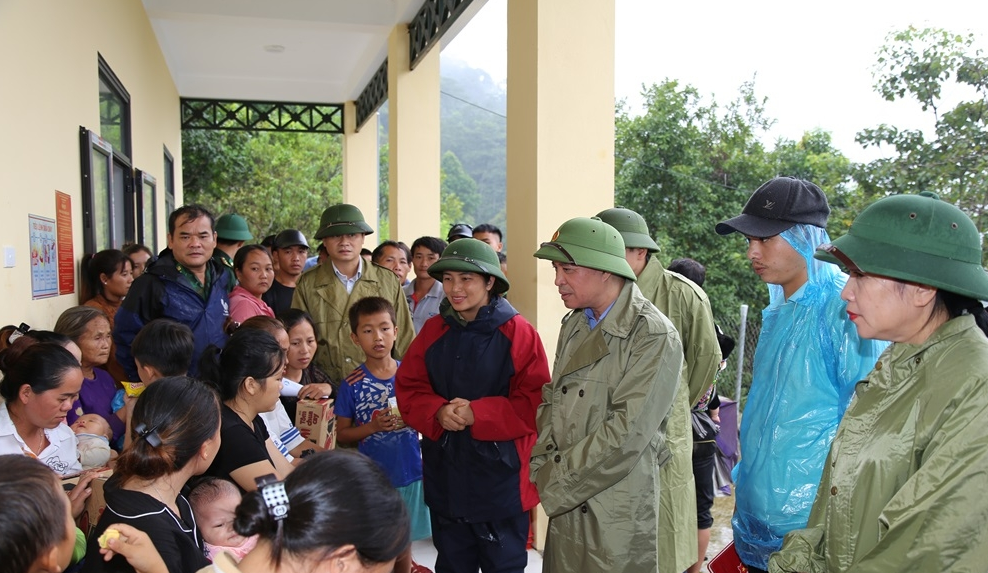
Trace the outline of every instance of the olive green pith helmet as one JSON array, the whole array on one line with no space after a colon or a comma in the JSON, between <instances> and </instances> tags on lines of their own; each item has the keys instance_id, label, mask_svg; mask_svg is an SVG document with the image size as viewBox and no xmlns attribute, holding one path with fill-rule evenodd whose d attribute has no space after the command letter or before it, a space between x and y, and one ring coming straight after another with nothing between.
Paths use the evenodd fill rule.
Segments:
<instances>
[{"instance_id":1,"label":"olive green pith helmet","mask_svg":"<svg viewBox=\"0 0 988 573\"><path fill-rule=\"evenodd\" d=\"M245 241L253 239L253 235L250 232L247 222L242 216L235 214L224 214L217 219L215 225L215 230L218 239L233 241Z\"/></svg>"},{"instance_id":2,"label":"olive green pith helmet","mask_svg":"<svg viewBox=\"0 0 988 573\"><path fill-rule=\"evenodd\" d=\"M442 283L444 271L465 272L471 272L494 277L495 281L491 290L492 294L502 294L509 289L509 283L501 270L499 260L496 253L487 243L473 238L461 238L451 243L443 252L439 260L431 265L428 270L429 275Z\"/></svg>"},{"instance_id":3,"label":"olive green pith helmet","mask_svg":"<svg viewBox=\"0 0 988 573\"><path fill-rule=\"evenodd\" d=\"M338 204L327 208L322 214L319 228L313 238L320 240L327 237L353 234L373 234L373 230L365 221L363 214L357 207L349 204Z\"/></svg>"},{"instance_id":4,"label":"olive green pith helmet","mask_svg":"<svg viewBox=\"0 0 988 573\"><path fill-rule=\"evenodd\" d=\"M863 272L926 285L979 300L988 300L988 274L981 265L981 235L970 218L954 205L940 200L935 193L924 192L917 195L897 195L883 198L869 206L856 217L846 235L818 248L814 255L817 259L847 267L853 266Z\"/></svg>"},{"instance_id":5,"label":"olive green pith helmet","mask_svg":"<svg viewBox=\"0 0 988 573\"><path fill-rule=\"evenodd\" d=\"M658 252L660 249L650 235L647 224L641 215L630 209L617 207L602 211L595 216L615 228L621 235L627 248L644 248L651 253Z\"/></svg>"},{"instance_id":6,"label":"olive green pith helmet","mask_svg":"<svg viewBox=\"0 0 988 573\"><path fill-rule=\"evenodd\" d=\"M538 258L561 263L566 263L611 273L633 281L637 279L625 256L625 245L620 233L613 227L596 217L590 218L578 217L563 223L555 233L551 241L543 243L533 256Z\"/></svg>"}]
</instances>

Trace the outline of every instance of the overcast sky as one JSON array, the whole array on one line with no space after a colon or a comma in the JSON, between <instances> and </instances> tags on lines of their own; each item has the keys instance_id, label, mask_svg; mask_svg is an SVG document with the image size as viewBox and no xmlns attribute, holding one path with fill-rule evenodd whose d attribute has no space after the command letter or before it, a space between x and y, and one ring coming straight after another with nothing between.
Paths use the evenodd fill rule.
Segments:
<instances>
[{"instance_id":1,"label":"overcast sky","mask_svg":"<svg viewBox=\"0 0 988 573\"><path fill-rule=\"evenodd\" d=\"M625 99L634 111L640 108L641 85L658 82L667 76L695 86L705 95L713 94L722 106L735 98L741 83L754 77L757 95L768 98L766 113L777 121L770 138L783 137L798 139L806 129L821 128L831 132L836 146L854 160L861 161L875 157L853 141L856 131L885 122L901 127L929 128L929 122L913 102L886 103L872 88L875 55L889 31L910 25L943 27L955 32L975 32L982 48L988 43L988 0L833 0L829 2L757 1L731 1L681 2L650 0L616 0L616 99ZM456 58L489 72L496 81L506 78L506 0L491 0L444 50L442 56Z\"/></svg>"}]
</instances>

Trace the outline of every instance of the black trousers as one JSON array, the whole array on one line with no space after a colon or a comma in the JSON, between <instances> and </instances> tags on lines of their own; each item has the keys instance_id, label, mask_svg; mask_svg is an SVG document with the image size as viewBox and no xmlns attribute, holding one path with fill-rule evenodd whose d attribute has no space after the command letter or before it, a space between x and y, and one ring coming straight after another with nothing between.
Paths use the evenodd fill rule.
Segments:
<instances>
[{"instance_id":1,"label":"black trousers","mask_svg":"<svg viewBox=\"0 0 988 573\"><path fill-rule=\"evenodd\" d=\"M449 519L432 512L431 517L433 541L438 553L435 573L476 573L479 569L485 573L523 573L527 563L528 556L526 548L529 530L529 512L523 512L514 517L496 521L475 523L467 523Z\"/></svg>"}]
</instances>

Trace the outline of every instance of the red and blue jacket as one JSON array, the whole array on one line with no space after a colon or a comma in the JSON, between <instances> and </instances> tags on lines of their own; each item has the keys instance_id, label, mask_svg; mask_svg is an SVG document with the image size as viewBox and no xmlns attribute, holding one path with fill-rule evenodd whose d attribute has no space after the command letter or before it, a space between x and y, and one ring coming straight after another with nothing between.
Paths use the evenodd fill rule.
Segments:
<instances>
[{"instance_id":1,"label":"red and blue jacket","mask_svg":"<svg viewBox=\"0 0 988 573\"><path fill-rule=\"evenodd\" d=\"M474 321L463 322L445 300L440 313L426 322L406 353L396 376L396 392L401 413L406 423L422 434L423 478L425 500L431 511L450 519L466 522L487 522L514 516L539 504L538 494L528 475L531 451L537 437L535 417L543 386L550 380L547 358L538 333L503 297L495 296L490 303L479 310ZM439 409L455 398L470 400L475 422L462 431L445 431L435 417Z\"/></svg>"}]
</instances>

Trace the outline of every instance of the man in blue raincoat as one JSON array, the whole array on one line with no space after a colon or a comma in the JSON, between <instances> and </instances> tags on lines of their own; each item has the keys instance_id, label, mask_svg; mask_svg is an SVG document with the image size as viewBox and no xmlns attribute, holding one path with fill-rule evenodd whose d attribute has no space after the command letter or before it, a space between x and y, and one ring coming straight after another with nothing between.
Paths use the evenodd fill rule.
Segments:
<instances>
[{"instance_id":1,"label":"man in blue raincoat","mask_svg":"<svg viewBox=\"0 0 988 573\"><path fill-rule=\"evenodd\" d=\"M753 377L741 423L741 460L735 471L736 507L733 522L735 548L742 562L754 573L766 571L770 554L781 548L783 536L791 530L805 527L832 439L857 384L871 370L886 343L860 339L839 295L847 277L835 267L813 259L815 247L831 241L825 229L830 210L824 193L812 182L779 176L760 186L747 202L741 214L715 226L719 234L741 233L748 241L747 256L755 273L769 286L770 304L762 313L762 326L753 361Z\"/></svg>"}]
</instances>

